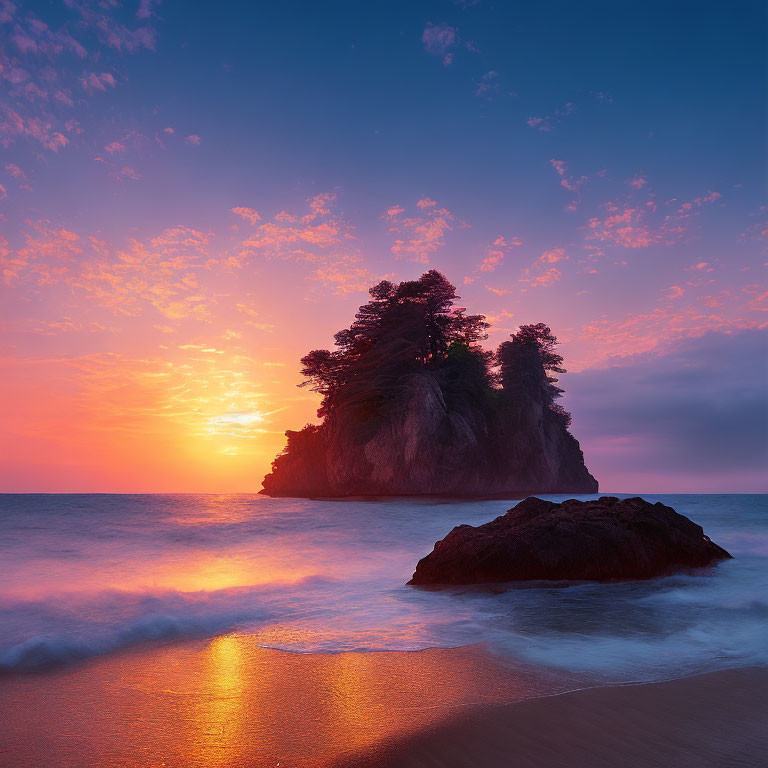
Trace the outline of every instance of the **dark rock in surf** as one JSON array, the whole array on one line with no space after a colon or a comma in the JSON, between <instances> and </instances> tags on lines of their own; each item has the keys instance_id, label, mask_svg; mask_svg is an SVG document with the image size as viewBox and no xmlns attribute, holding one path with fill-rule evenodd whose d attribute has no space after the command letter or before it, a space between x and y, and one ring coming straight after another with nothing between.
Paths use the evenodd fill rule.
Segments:
<instances>
[{"instance_id":1,"label":"dark rock in surf","mask_svg":"<svg viewBox=\"0 0 768 768\"><path fill-rule=\"evenodd\" d=\"M638 497L621 500L615 497L603 497L598 500L582 501L571 499L558 504L530 496L503 515L481 526L460 525L435 544L434 550L420 561L409 585L481 584L523 580L578 580L601 581L643 579L664 575L681 569L706 566L732 556L708 538L701 527L661 502L653 504Z\"/></svg>"}]
</instances>

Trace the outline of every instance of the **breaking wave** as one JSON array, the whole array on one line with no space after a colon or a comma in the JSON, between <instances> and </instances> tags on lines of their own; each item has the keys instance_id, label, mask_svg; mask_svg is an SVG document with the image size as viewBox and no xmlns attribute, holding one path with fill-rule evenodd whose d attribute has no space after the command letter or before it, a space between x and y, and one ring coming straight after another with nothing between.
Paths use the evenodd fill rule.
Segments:
<instances>
[{"instance_id":1,"label":"breaking wave","mask_svg":"<svg viewBox=\"0 0 768 768\"><path fill-rule=\"evenodd\" d=\"M609 681L650 679L718 668L768 663L768 521L762 497L657 497L702 524L711 537L736 556L712 569L644 582L575 585L517 584L491 591L469 587L426 591L404 586L417 560L457 523L485 523L512 505L503 501L445 504L412 501L378 503L183 497L22 498L5 518L0 538L0 554L11 576L0 590L0 670L6 674L49 669L143 645L209 638L231 631L253 635L259 645L291 652L406 651L484 643L508 663L549 667Z\"/></svg>"}]
</instances>

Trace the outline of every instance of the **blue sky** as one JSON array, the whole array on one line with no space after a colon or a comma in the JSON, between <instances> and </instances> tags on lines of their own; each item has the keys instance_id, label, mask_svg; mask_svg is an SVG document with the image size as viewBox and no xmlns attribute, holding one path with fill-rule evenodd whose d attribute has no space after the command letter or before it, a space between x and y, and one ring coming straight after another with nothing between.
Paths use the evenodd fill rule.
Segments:
<instances>
[{"instance_id":1,"label":"blue sky","mask_svg":"<svg viewBox=\"0 0 768 768\"><path fill-rule=\"evenodd\" d=\"M198 3L146 0L0 2L1 59L0 267L3 271L2 355L10 413L5 444L16 446L3 483L33 483L43 454L52 489L253 490L288 429L312 419L316 402L296 384L299 356L309 348L328 345L378 278L409 279L434 266L459 286L465 305L492 319L491 347L522 323L547 321L561 340L573 385L574 430L602 487L632 484L632 473L615 467L615 431L585 394L602 370L617 386L638 387L638 364L672 375L686 359L719 358L724 337L744 354L739 373L753 382L766 374L754 354L766 328L766 11L763 3L453 3ZM764 488L761 474L691 473L690 456L678 466L667 458L637 474L638 490ZM46 403L77 414L77 452L63 463L53 433L62 419ZM216 434L212 427L234 412L260 414L249 434ZM149 473L140 438L160 434L156 456L166 474ZM201 393L234 370L242 384L208 400ZM648 447L647 420L638 414L635 432L623 422L623 439ZM136 407L119 406L117 381L134 381ZM178 401L177 377L190 370L192 400ZM739 399L744 391L721 376L719 397ZM701 403L698 418L717 440L720 427ZM194 457L173 457L179 439L193 440ZM765 422L765 402L758 398L757 415Z\"/></svg>"}]
</instances>

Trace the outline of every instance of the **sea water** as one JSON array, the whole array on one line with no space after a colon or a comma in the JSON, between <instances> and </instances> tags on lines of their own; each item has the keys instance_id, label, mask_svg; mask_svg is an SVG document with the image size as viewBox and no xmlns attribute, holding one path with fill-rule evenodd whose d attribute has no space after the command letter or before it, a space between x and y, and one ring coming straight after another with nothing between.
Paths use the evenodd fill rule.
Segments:
<instances>
[{"instance_id":1,"label":"sea water","mask_svg":"<svg viewBox=\"0 0 768 768\"><path fill-rule=\"evenodd\" d=\"M0 496L0 670L9 673L44 670L131 648L235 633L251 635L265 647L300 653L446 648L482 643L503 662L544 667L608 682L661 679L707 670L768 663L768 495L644 495L650 502L661 501L700 524L708 535L735 557L711 567L653 580L606 584L517 583L491 588L472 587L429 589L406 586L418 560L456 525L486 523L513 506L514 500L448 502L429 500L334 501L266 498L254 495L4 495Z\"/></svg>"}]
</instances>

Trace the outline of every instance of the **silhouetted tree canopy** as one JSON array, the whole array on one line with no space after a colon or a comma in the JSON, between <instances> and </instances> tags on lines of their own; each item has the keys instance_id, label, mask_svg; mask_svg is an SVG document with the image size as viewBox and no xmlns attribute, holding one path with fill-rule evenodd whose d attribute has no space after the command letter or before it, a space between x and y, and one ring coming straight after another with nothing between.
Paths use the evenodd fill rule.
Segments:
<instances>
[{"instance_id":1,"label":"silhouetted tree canopy","mask_svg":"<svg viewBox=\"0 0 768 768\"><path fill-rule=\"evenodd\" d=\"M571 416L564 408L554 401L562 395L563 391L557 384L558 379L553 373L561 374L567 371L562 367L563 359L555 350L558 343L550 328L543 323L520 326L517 333L511 335L512 340L501 344L497 354L497 358L501 371L502 387L509 392L519 395L524 392L538 400L553 413L566 427L570 426Z\"/></svg>"},{"instance_id":2,"label":"silhouetted tree canopy","mask_svg":"<svg viewBox=\"0 0 768 768\"><path fill-rule=\"evenodd\" d=\"M491 402L500 387L511 398L532 396L568 427L571 415L553 401L563 393L552 374L565 372L562 358L556 351L557 340L546 324L523 325L494 355L479 346L487 337L488 324L483 315L468 315L463 307L457 306L456 288L438 271L430 269L417 280L395 283L385 280L370 288L371 300L359 308L353 324L335 334L336 351L314 350L302 358L302 374L308 379L301 386L308 386L323 396L318 416L325 416L339 403L356 408L362 422L403 406L404 384L410 376L426 368L439 372L447 398L472 398L479 404ZM495 363L499 366L500 375L493 373Z\"/></svg>"}]
</instances>

